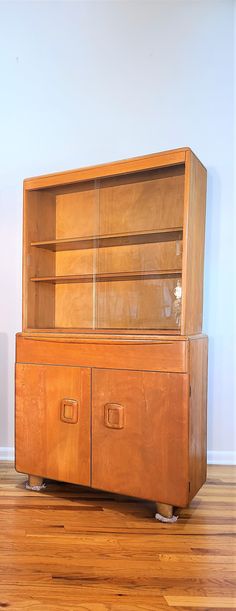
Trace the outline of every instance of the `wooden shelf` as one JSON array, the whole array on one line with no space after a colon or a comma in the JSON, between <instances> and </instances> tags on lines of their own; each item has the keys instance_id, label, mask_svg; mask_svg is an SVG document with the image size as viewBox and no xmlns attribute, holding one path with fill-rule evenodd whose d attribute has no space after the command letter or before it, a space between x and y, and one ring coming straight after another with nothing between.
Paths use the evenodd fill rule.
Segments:
<instances>
[{"instance_id":1,"label":"wooden shelf","mask_svg":"<svg viewBox=\"0 0 236 611\"><path fill-rule=\"evenodd\" d=\"M151 271L120 272L112 273L110 272L94 274L83 274L75 275L57 276L37 277L31 278L31 282L40 282L56 284L81 283L84 282L98 282L132 280L140 280L160 278L173 278L175 277L180 278L182 274L181 270L149 270Z\"/></svg>"},{"instance_id":2,"label":"wooden shelf","mask_svg":"<svg viewBox=\"0 0 236 611\"><path fill-rule=\"evenodd\" d=\"M60 251L106 247L131 244L138 244L182 240L183 236L183 229L180 227L175 227L173 228L168 228L156 230L133 232L114 234L108 234L70 238L66 238L47 241L43 241L31 242L31 246L52 251Z\"/></svg>"}]
</instances>

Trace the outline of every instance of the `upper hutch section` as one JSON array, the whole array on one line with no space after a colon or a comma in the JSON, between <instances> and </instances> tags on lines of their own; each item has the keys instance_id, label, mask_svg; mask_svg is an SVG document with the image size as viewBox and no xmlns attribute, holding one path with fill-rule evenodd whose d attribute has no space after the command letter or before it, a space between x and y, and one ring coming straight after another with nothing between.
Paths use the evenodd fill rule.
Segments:
<instances>
[{"instance_id":1,"label":"upper hutch section","mask_svg":"<svg viewBox=\"0 0 236 611\"><path fill-rule=\"evenodd\" d=\"M24 182L24 299L23 330L27 332L36 331L75 333L89 332L190 334L201 332L205 212L206 171L190 149L176 150L79 170L29 179Z\"/></svg>"}]
</instances>

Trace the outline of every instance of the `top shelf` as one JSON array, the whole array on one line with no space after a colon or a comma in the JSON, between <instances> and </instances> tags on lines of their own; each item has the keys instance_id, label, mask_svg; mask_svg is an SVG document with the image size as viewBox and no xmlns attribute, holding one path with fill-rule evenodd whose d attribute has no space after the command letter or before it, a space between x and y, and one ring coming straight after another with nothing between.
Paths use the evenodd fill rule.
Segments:
<instances>
[{"instance_id":1,"label":"top shelf","mask_svg":"<svg viewBox=\"0 0 236 611\"><path fill-rule=\"evenodd\" d=\"M171 241L182 240L183 236L183 227L175 227L156 230L143 231L112 234L107 234L91 236L58 239L47 241L43 241L31 242L31 246L52 251L60 251L84 249L102 247L119 246L133 244L139 244Z\"/></svg>"}]
</instances>

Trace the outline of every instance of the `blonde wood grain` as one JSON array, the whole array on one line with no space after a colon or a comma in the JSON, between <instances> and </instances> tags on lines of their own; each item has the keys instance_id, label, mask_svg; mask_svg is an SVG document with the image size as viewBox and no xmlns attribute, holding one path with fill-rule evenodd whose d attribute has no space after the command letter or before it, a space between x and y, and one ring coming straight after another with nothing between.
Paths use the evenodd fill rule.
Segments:
<instances>
[{"instance_id":1,"label":"blonde wood grain","mask_svg":"<svg viewBox=\"0 0 236 611\"><path fill-rule=\"evenodd\" d=\"M156 278L148 279L148 272L146 279L120 281L99 283L96 287L97 300L96 301L97 308L96 310L97 328L110 329L108 328L120 329L124 328L135 329L171 329L173 331L178 327L173 312L174 292L179 274L177 271L176 278ZM145 272L142 273L144 278Z\"/></svg>"},{"instance_id":2,"label":"blonde wood grain","mask_svg":"<svg viewBox=\"0 0 236 611\"><path fill-rule=\"evenodd\" d=\"M31 329L26 332L17 333L16 338L18 336L29 339L46 340L51 341L80 342L86 340L95 342L107 340L116 343L125 343L130 342L139 343L143 343L147 342L152 343L164 343L174 341L184 341L204 337L208 337L204 334L198 334L194 336L189 336L181 335L175 329L173 334L170 330L163 333L162 329L158 334L150 330L143 331L122 329L122 332L111 329L105 330L95 330L89 331L85 330L83 333L81 328L79 334L75 334L76 329L56 329L48 334L46 329L41 330Z\"/></svg>"},{"instance_id":3,"label":"blonde wood grain","mask_svg":"<svg viewBox=\"0 0 236 611\"><path fill-rule=\"evenodd\" d=\"M164 242L182 240L183 227L175 227L171 228L167 228L154 230L146 230L108 234L102 234L102 233L71 238L72 237L60 238L53 240L46 240L31 242L31 246L37 247L59 252L60 251L74 250L92 248L103 247L103 248L116 245L139 244L143 244L159 242Z\"/></svg>"},{"instance_id":4,"label":"blonde wood grain","mask_svg":"<svg viewBox=\"0 0 236 611\"><path fill-rule=\"evenodd\" d=\"M102 281L113 280L125 280L133 277L141 280L146 277L149 278L162 277L181 277L181 269L173 270L159 270L151 269L153 270L145 271L140 270L138 271L126 272L122 270L118 272L107 272L96 274L96 282ZM65 284L69 283L80 282L93 282L95 279L95 275L91 274L77 274L79 275L57 276L46 276L32 277L31 280L33 282L60 283Z\"/></svg>"},{"instance_id":5,"label":"blonde wood grain","mask_svg":"<svg viewBox=\"0 0 236 611\"><path fill-rule=\"evenodd\" d=\"M81 283L57 284L55 287L55 328L65 328L69 329L74 328L80 328L92 330L94 326L93 290L93 286L92 282L83 282Z\"/></svg>"},{"instance_id":6,"label":"blonde wood grain","mask_svg":"<svg viewBox=\"0 0 236 611\"><path fill-rule=\"evenodd\" d=\"M207 482L192 502L189 508L181 511L178 521L170 526L154 521L152 504L101 492L92 492L85 488L50 482L43 493L25 491L25 477L16 473L11 465L2 462L0 466L0 601L2 609L7 606L15 611L43 611L78 611L160 611L177 608L189 611L196 607L202 611L209 609L234 609L236 568L234 555L235 521L234 515L236 467L209 467Z\"/></svg>"},{"instance_id":7,"label":"blonde wood grain","mask_svg":"<svg viewBox=\"0 0 236 611\"><path fill-rule=\"evenodd\" d=\"M122 282L129 273L147 275L154 269L159 274L178 271L181 279L182 265L182 241L174 241L170 231L183 230L183 300L181 333L201 332L202 285L204 230L205 170L190 149L186 148L75 171L33 179L25 182L25 198L24 316L23 329L84 328L130 328L170 330L178 330L180 324L175 315L174 296L175 284L170 289L166 284L142 282L114 285L100 282L94 285L94 279L114 278L117 273L122 272ZM86 276L84 280L91 282L91 286L70 288L67 284L83 280L82 274ZM167 242L149 241L151 233L159 231L159 237L166 232ZM51 248L37 248L30 244L37 244L43 246L43 242L50 242ZM95 240L103 235L103 245ZM118 318L115 305L119 301ZM92 249L88 247L93 235ZM145 232L147 237L147 243L143 243ZM140 243L131 243L139 237ZM126 235L131 242L125 244ZM194 261L195 273L191 273Z\"/></svg>"},{"instance_id":8,"label":"blonde wood grain","mask_svg":"<svg viewBox=\"0 0 236 611\"><path fill-rule=\"evenodd\" d=\"M92 468L92 487L154 500L170 505L181 506L187 505L189 492L188 479L188 399L189 393L188 376L184 374L106 370L93 370L92 385L92 445L93 449ZM110 404L118 404L124 409L124 426L120 429L106 428L104 421L104 408Z\"/></svg>"},{"instance_id":9,"label":"blonde wood grain","mask_svg":"<svg viewBox=\"0 0 236 611\"><path fill-rule=\"evenodd\" d=\"M201 338L191 338L189 344L190 349L189 354L190 381L191 393L189 407L189 468L190 490L190 499L192 499L204 483L206 479L207 447L207 378L208 346L208 340L206 336Z\"/></svg>"},{"instance_id":10,"label":"blonde wood grain","mask_svg":"<svg viewBox=\"0 0 236 611\"><path fill-rule=\"evenodd\" d=\"M166 504L184 506L203 483L205 475L205 388L206 354L189 334L201 333L205 203L205 170L190 149L186 148L74 171L25 180L24 237L24 335L17 338L17 435L17 465L31 474L87 484L91 481L90 464L91 452L97 456L93 466L98 486L150 498ZM102 399L105 392L108 401L118 404L123 398L129 407L128 436L125 419L121 435L125 443L122 451L111 443L113 437L102 438ZM69 398L78 401L76 394L81 386L84 393L79 421L62 428L60 417L60 402ZM182 285L182 314L180 326L176 288ZM91 397L90 377L96 390ZM96 439L94 447L90 446L91 437ZM190 401L189 392L193 384L193 393ZM101 462L101 448L105 457Z\"/></svg>"},{"instance_id":11,"label":"blonde wood grain","mask_svg":"<svg viewBox=\"0 0 236 611\"><path fill-rule=\"evenodd\" d=\"M125 177L112 177L109 181L105 180L100 180L99 197L99 232L102 234L109 234L127 232L150 231L158 228L162 230L167 228L182 227L183 223L184 193L184 166L181 166L181 173L177 172L174 165L167 176L160 174L156 171L146 171L145 176L142 174L128 175Z\"/></svg>"},{"instance_id":12,"label":"blonde wood grain","mask_svg":"<svg viewBox=\"0 0 236 611\"><path fill-rule=\"evenodd\" d=\"M118 273L122 270L126 272L138 271L147 272L153 269L161 271L165 271L179 270L181 273L182 265L182 243L180 239L175 241L151 243L134 245L125 245L119 248L99 248L97 262L97 274L108 272Z\"/></svg>"},{"instance_id":13,"label":"blonde wood grain","mask_svg":"<svg viewBox=\"0 0 236 611\"><path fill-rule=\"evenodd\" d=\"M145 341L137 340L133 338L132 342L128 343L120 339L110 341L105 339L98 341L94 338L90 341L75 341L68 339L68 341L64 341L62 336L61 341L39 336L32 339L30 336L24 337L19 334L17 337L16 350L16 359L18 363L56 364L70 366L100 367L107 368L127 369L174 372L181 372L183 373L188 371L188 356L189 346L187 341L161 340L151 343L146 336Z\"/></svg>"},{"instance_id":14,"label":"blonde wood grain","mask_svg":"<svg viewBox=\"0 0 236 611\"><path fill-rule=\"evenodd\" d=\"M231 610L236 608L236 596L234 597L228 596L224 597L200 596L177 596L165 596L165 600L167 601L169 607L176 608L187 608L216 609L231 609Z\"/></svg>"},{"instance_id":15,"label":"blonde wood grain","mask_svg":"<svg viewBox=\"0 0 236 611\"><path fill-rule=\"evenodd\" d=\"M90 182L76 185L76 191L72 193L66 193L56 196L56 238L61 239L70 237L71 238L90 236L96 236L99 231L99 210L98 206L99 200L99 193L95 182Z\"/></svg>"},{"instance_id":16,"label":"blonde wood grain","mask_svg":"<svg viewBox=\"0 0 236 611\"><path fill-rule=\"evenodd\" d=\"M114 175L124 174L128 172L134 172L141 171L152 168L183 164L185 161L186 152L190 149L186 148L182 148L144 156L114 162L70 171L25 179L24 184L25 189L28 190L50 187L84 181L88 181L92 179L96 179L102 177L107 177Z\"/></svg>"},{"instance_id":17,"label":"blonde wood grain","mask_svg":"<svg viewBox=\"0 0 236 611\"><path fill-rule=\"evenodd\" d=\"M202 329L203 284L204 253L205 233L206 183L206 171L200 162L191 151L186 151L185 193L184 216L183 249L183 268L182 283L183 289L182 308L181 333L185 334L199 333Z\"/></svg>"},{"instance_id":18,"label":"blonde wood grain","mask_svg":"<svg viewBox=\"0 0 236 611\"><path fill-rule=\"evenodd\" d=\"M16 464L17 470L27 472L31 475L54 478L60 480L90 485L90 370L83 368L48 366L42 365L16 364ZM78 402L79 418L75 425L63 422L61 418L61 407L63 399L71 399Z\"/></svg>"},{"instance_id":19,"label":"blonde wood grain","mask_svg":"<svg viewBox=\"0 0 236 611\"><path fill-rule=\"evenodd\" d=\"M30 245L33 240L35 240L55 235L55 197L50 193L44 191L43 195L39 192L24 193L24 216L23 239L23 329L33 326L37 327L54 326L55 308L55 290L54 286L46 285L36 286L29 280L33 275L55 274L55 255L46 250L32 249Z\"/></svg>"}]
</instances>

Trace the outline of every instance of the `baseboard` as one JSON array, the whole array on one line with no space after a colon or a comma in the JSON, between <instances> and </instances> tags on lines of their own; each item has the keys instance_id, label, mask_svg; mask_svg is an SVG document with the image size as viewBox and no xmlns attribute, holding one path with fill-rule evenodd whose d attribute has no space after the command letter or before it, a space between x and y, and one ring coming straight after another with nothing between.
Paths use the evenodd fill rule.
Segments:
<instances>
[{"instance_id":1,"label":"baseboard","mask_svg":"<svg viewBox=\"0 0 236 611\"><path fill-rule=\"evenodd\" d=\"M14 447L0 447L0 460L3 461L14 461Z\"/></svg>"},{"instance_id":2,"label":"baseboard","mask_svg":"<svg viewBox=\"0 0 236 611\"><path fill-rule=\"evenodd\" d=\"M214 451L208 451L207 454L207 458L208 464L223 465L236 465L236 451L216 451L212 450Z\"/></svg>"},{"instance_id":3,"label":"baseboard","mask_svg":"<svg viewBox=\"0 0 236 611\"><path fill-rule=\"evenodd\" d=\"M236 451L208 451L207 456L208 464L225 465L236 465ZM14 447L0 447L0 460L4 461L14 461Z\"/></svg>"}]
</instances>

